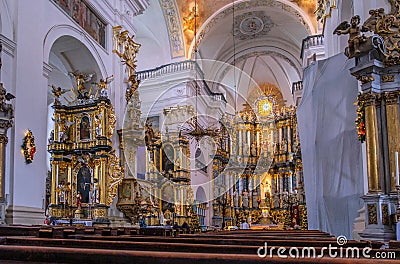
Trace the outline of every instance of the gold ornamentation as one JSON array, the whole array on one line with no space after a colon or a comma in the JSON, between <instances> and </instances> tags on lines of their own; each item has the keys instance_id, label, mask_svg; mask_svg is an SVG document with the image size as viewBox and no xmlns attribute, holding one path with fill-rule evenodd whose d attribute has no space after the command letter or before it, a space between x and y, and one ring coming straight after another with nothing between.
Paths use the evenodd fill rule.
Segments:
<instances>
[{"instance_id":1,"label":"gold ornamentation","mask_svg":"<svg viewBox=\"0 0 400 264\"><path fill-rule=\"evenodd\" d=\"M400 48L399 44L400 40L400 15L399 4L398 0L389 0L391 5L391 11L389 14L385 14L385 10L381 8L369 11L370 17L365 21L364 26L368 28L369 30L382 37L384 43L384 47L378 47L385 57L384 61L387 66L400 64Z\"/></svg>"},{"instance_id":2,"label":"gold ornamentation","mask_svg":"<svg viewBox=\"0 0 400 264\"><path fill-rule=\"evenodd\" d=\"M55 98L54 105L60 105L60 101L59 100L60 96L68 91L69 90L63 89L60 87L55 87L54 85L50 85L48 86L52 88L52 91L51 91L54 98Z\"/></svg>"},{"instance_id":3,"label":"gold ornamentation","mask_svg":"<svg viewBox=\"0 0 400 264\"><path fill-rule=\"evenodd\" d=\"M197 12L197 6L193 6L191 10L186 17L183 17L183 32L185 32L187 30L194 31L195 29L195 21L199 16Z\"/></svg>"},{"instance_id":4,"label":"gold ornamentation","mask_svg":"<svg viewBox=\"0 0 400 264\"><path fill-rule=\"evenodd\" d=\"M6 135L0 134L0 144L7 144L8 142L8 137Z\"/></svg>"},{"instance_id":5,"label":"gold ornamentation","mask_svg":"<svg viewBox=\"0 0 400 264\"><path fill-rule=\"evenodd\" d=\"M360 80L362 84L364 84L374 81L374 77L370 75L361 75L363 76L359 76L358 78L359 82Z\"/></svg>"},{"instance_id":6,"label":"gold ornamentation","mask_svg":"<svg viewBox=\"0 0 400 264\"><path fill-rule=\"evenodd\" d=\"M138 88L140 81L137 80L136 67L137 67L136 62L137 62L136 57L138 52L141 45L133 40L134 36L128 36L129 32L126 30L121 32L123 26L117 26L113 28L113 33L114 47L113 52L117 54L121 58L123 63L126 64L126 70L128 74L128 81L130 84L126 92L126 97L127 103L131 99L133 95Z\"/></svg>"},{"instance_id":7,"label":"gold ornamentation","mask_svg":"<svg viewBox=\"0 0 400 264\"><path fill-rule=\"evenodd\" d=\"M96 218L102 218L107 217L107 209L105 208L94 208L93 213L93 217Z\"/></svg>"},{"instance_id":8,"label":"gold ornamentation","mask_svg":"<svg viewBox=\"0 0 400 264\"><path fill-rule=\"evenodd\" d=\"M368 215L368 224L370 225L374 224L378 224L377 215L377 206L374 202L374 204L369 204L367 205Z\"/></svg>"},{"instance_id":9,"label":"gold ornamentation","mask_svg":"<svg viewBox=\"0 0 400 264\"><path fill-rule=\"evenodd\" d=\"M116 123L116 119L115 112L113 111L109 111L108 114L108 137L111 138L114 132L115 127Z\"/></svg>"},{"instance_id":10,"label":"gold ornamentation","mask_svg":"<svg viewBox=\"0 0 400 264\"><path fill-rule=\"evenodd\" d=\"M397 104L399 103L400 91L400 90L396 90L398 91L386 92L384 95L385 100L386 104L386 105L390 105Z\"/></svg>"},{"instance_id":11,"label":"gold ornamentation","mask_svg":"<svg viewBox=\"0 0 400 264\"><path fill-rule=\"evenodd\" d=\"M381 77L383 83L390 82L394 82L394 75L383 75L382 78Z\"/></svg>"},{"instance_id":12,"label":"gold ornamentation","mask_svg":"<svg viewBox=\"0 0 400 264\"><path fill-rule=\"evenodd\" d=\"M262 116L266 117L270 115L272 113L273 109L273 103L267 98L260 100L257 103L257 111L260 116Z\"/></svg>"},{"instance_id":13,"label":"gold ornamentation","mask_svg":"<svg viewBox=\"0 0 400 264\"><path fill-rule=\"evenodd\" d=\"M365 117L365 108L364 103L362 100L358 100L355 104L357 107L357 117L356 122L355 120L357 130L358 138L362 144L365 141L366 137Z\"/></svg>"},{"instance_id":14,"label":"gold ornamentation","mask_svg":"<svg viewBox=\"0 0 400 264\"><path fill-rule=\"evenodd\" d=\"M381 205L382 213L382 224L385 225L389 225L389 217L388 204L383 204Z\"/></svg>"},{"instance_id":15,"label":"gold ornamentation","mask_svg":"<svg viewBox=\"0 0 400 264\"><path fill-rule=\"evenodd\" d=\"M23 139L23 143L21 147L22 149L21 151L24 156L26 164L29 164L33 162L34 156L36 152L35 139L33 135L31 130L27 130Z\"/></svg>"},{"instance_id":16,"label":"gold ornamentation","mask_svg":"<svg viewBox=\"0 0 400 264\"><path fill-rule=\"evenodd\" d=\"M112 152L108 154L107 185L108 193L107 191L108 196L107 197L106 204L109 205L112 203L114 198L116 197L118 189L118 185L121 181L123 177L123 169L120 165L120 161L118 157L115 154L115 150L112 151Z\"/></svg>"}]
</instances>

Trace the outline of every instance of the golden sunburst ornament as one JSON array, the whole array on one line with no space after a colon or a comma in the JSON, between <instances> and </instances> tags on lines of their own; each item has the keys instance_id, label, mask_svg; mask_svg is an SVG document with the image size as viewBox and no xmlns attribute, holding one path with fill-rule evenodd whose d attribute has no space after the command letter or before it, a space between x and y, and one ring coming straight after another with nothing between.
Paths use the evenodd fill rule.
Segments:
<instances>
[{"instance_id":1,"label":"golden sunburst ornament","mask_svg":"<svg viewBox=\"0 0 400 264\"><path fill-rule=\"evenodd\" d=\"M265 99L260 99L257 103L257 109L258 115L265 117L269 116L272 112L273 108L273 104L272 101L267 98L263 98Z\"/></svg>"}]
</instances>

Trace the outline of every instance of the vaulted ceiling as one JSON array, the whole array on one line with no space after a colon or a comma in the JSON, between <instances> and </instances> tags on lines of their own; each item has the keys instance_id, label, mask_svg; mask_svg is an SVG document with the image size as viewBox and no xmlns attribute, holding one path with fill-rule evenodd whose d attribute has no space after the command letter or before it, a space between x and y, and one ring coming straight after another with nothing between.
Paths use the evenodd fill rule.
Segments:
<instances>
[{"instance_id":1,"label":"vaulted ceiling","mask_svg":"<svg viewBox=\"0 0 400 264\"><path fill-rule=\"evenodd\" d=\"M150 0L150 8L142 15L135 17L138 41L142 43L142 49L138 59L139 71L171 62L187 59L202 59L219 61L226 64L212 66L202 67L206 74L213 82L221 82L225 85L215 85L211 88L216 92L224 92L227 98L233 98L233 87L238 87L243 97L247 97L257 84L270 83L279 87L287 104L293 104L291 92L292 83L302 79L302 67L300 57L302 41L306 37L317 33L315 16L313 12L317 0L167 0ZM237 68L234 75L232 65ZM196 13L193 8L197 4Z\"/></svg>"}]
</instances>

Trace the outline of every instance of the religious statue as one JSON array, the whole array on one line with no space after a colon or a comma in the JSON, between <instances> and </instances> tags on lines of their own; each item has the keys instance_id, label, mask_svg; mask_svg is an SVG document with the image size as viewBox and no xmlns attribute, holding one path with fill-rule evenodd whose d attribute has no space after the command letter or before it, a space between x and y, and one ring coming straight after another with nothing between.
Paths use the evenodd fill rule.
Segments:
<instances>
[{"instance_id":1,"label":"religious statue","mask_svg":"<svg viewBox=\"0 0 400 264\"><path fill-rule=\"evenodd\" d=\"M128 81L130 84L126 92L126 100L129 101L134 94L137 89L139 85L139 81L137 80L137 76L135 72L136 70L136 57L138 52L141 45L133 40L134 36L133 35L130 37L127 30L121 32L122 26L118 26L113 28L113 33L114 47L113 52L117 54L121 58L123 63L127 66L126 70L128 74Z\"/></svg>"},{"instance_id":2,"label":"religious statue","mask_svg":"<svg viewBox=\"0 0 400 264\"><path fill-rule=\"evenodd\" d=\"M70 205L70 199L71 187L71 183L69 182L67 182L64 188L65 196L65 205Z\"/></svg>"},{"instance_id":3,"label":"religious statue","mask_svg":"<svg viewBox=\"0 0 400 264\"><path fill-rule=\"evenodd\" d=\"M60 88L62 87L57 87L57 88L53 85L49 85L52 89L52 91L51 91L54 98L55 98L54 105L60 105L60 103L59 99L61 95L67 92L67 90L65 89Z\"/></svg>"},{"instance_id":4,"label":"religious statue","mask_svg":"<svg viewBox=\"0 0 400 264\"><path fill-rule=\"evenodd\" d=\"M53 144L54 142L54 130L51 130L48 140L48 144Z\"/></svg>"},{"instance_id":5,"label":"religious statue","mask_svg":"<svg viewBox=\"0 0 400 264\"><path fill-rule=\"evenodd\" d=\"M94 74L95 73L88 74L80 73L76 71L74 72L69 72L69 74L70 76L75 78L75 82L77 87L78 95L78 99L88 99L88 95L86 94L85 96L85 91L86 89L84 85L84 84L88 82L93 78Z\"/></svg>"},{"instance_id":6,"label":"religious statue","mask_svg":"<svg viewBox=\"0 0 400 264\"><path fill-rule=\"evenodd\" d=\"M274 203L273 201L274 208L279 208L280 206L280 202L279 195L280 194L276 193L274 195Z\"/></svg>"},{"instance_id":7,"label":"religious statue","mask_svg":"<svg viewBox=\"0 0 400 264\"><path fill-rule=\"evenodd\" d=\"M366 42L368 40L367 39L364 34L361 34L361 32L366 32L370 30L367 27L363 26L359 26L360 22L360 17L357 15L351 18L351 20L350 24L346 21L342 22L334 31L333 34L341 35L342 34L349 34L349 38L348 43L349 45L347 50L346 51L346 55L350 58L351 58L360 54L361 53L360 49L360 45Z\"/></svg>"},{"instance_id":8,"label":"religious statue","mask_svg":"<svg viewBox=\"0 0 400 264\"><path fill-rule=\"evenodd\" d=\"M234 204L234 206L237 207L239 206L239 201L238 192L236 189L234 193L233 192L234 200L233 198Z\"/></svg>"},{"instance_id":9,"label":"religious statue","mask_svg":"<svg viewBox=\"0 0 400 264\"><path fill-rule=\"evenodd\" d=\"M62 180L58 187L58 193L59 199L59 203L64 205L65 203L65 198L66 200L65 193L65 182L63 181Z\"/></svg>"},{"instance_id":10,"label":"religious statue","mask_svg":"<svg viewBox=\"0 0 400 264\"><path fill-rule=\"evenodd\" d=\"M282 207L283 209L287 209L289 205L289 198L288 193L286 190L283 194L282 199Z\"/></svg>"},{"instance_id":11,"label":"religious statue","mask_svg":"<svg viewBox=\"0 0 400 264\"><path fill-rule=\"evenodd\" d=\"M93 180L93 183L91 185L90 196L91 204L98 204L99 202L99 190L98 181L95 177Z\"/></svg>"},{"instance_id":12,"label":"religious statue","mask_svg":"<svg viewBox=\"0 0 400 264\"><path fill-rule=\"evenodd\" d=\"M243 193L242 197L242 201L243 207L248 208L249 206L249 199L247 190L246 189Z\"/></svg>"},{"instance_id":13,"label":"religious statue","mask_svg":"<svg viewBox=\"0 0 400 264\"><path fill-rule=\"evenodd\" d=\"M272 206L271 205L271 195L269 191L265 194L265 205L268 207Z\"/></svg>"},{"instance_id":14,"label":"religious statue","mask_svg":"<svg viewBox=\"0 0 400 264\"><path fill-rule=\"evenodd\" d=\"M102 97L107 98L108 96L107 92L108 88L108 84L112 82L114 80L114 76L112 75L110 76L109 76L104 79L100 79L99 83L92 83L96 85L97 85L100 90L100 97Z\"/></svg>"},{"instance_id":15,"label":"religious statue","mask_svg":"<svg viewBox=\"0 0 400 264\"><path fill-rule=\"evenodd\" d=\"M82 206L82 196L80 192L78 191L76 199L76 202L78 210L81 210Z\"/></svg>"},{"instance_id":16,"label":"religious statue","mask_svg":"<svg viewBox=\"0 0 400 264\"><path fill-rule=\"evenodd\" d=\"M97 114L99 115L95 115L94 120L95 130L96 136L102 136L102 113Z\"/></svg>"}]
</instances>

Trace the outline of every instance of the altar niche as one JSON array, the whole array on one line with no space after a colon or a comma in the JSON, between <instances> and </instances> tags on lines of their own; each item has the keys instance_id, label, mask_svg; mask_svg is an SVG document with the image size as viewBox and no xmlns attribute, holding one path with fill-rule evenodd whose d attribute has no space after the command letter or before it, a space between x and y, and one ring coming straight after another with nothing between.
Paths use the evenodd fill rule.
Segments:
<instances>
[{"instance_id":1,"label":"altar niche","mask_svg":"<svg viewBox=\"0 0 400 264\"><path fill-rule=\"evenodd\" d=\"M114 131L116 119L111 102L107 97L81 99L68 105L64 105L60 103L53 105L54 111L54 129L49 140L48 150L51 154L51 191L50 204L48 208L48 216L54 219L77 219L99 223L108 223L108 208L117 194L118 184L123 176L123 170L120 166L120 162L113 149L111 139Z\"/></svg>"}]
</instances>

